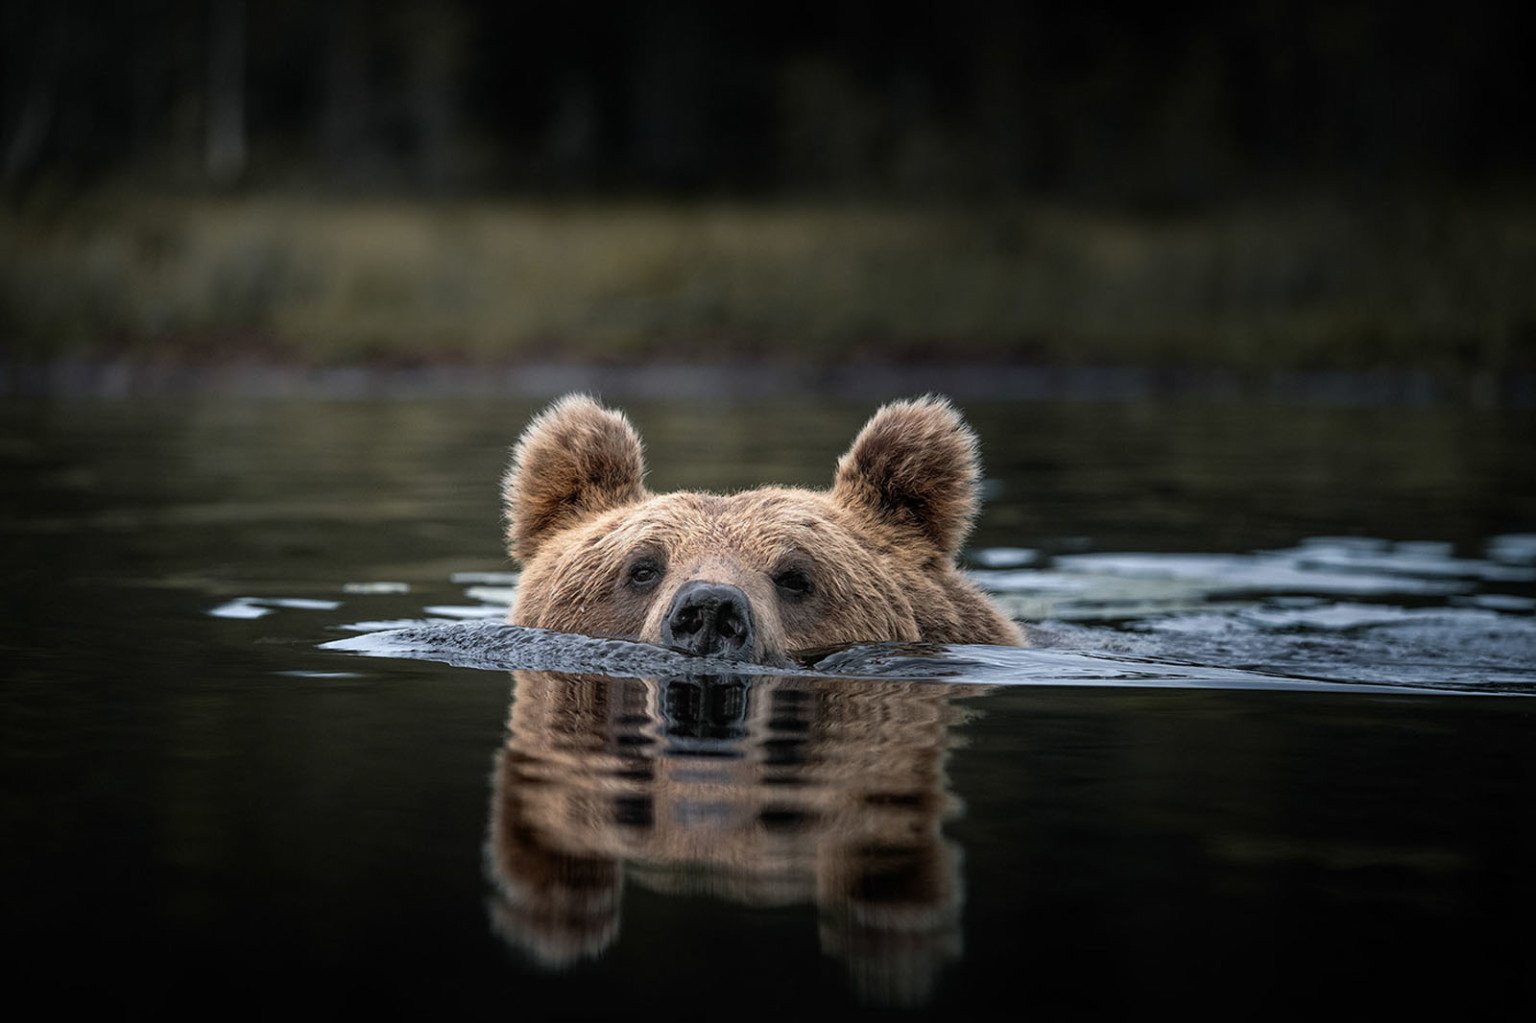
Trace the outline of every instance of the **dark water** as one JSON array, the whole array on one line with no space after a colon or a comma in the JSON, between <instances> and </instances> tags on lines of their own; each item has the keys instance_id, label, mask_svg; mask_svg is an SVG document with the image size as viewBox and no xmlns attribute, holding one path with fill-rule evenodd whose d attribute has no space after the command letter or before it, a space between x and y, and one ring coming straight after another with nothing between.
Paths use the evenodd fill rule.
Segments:
<instances>
[{"instance_id":1,"label":"dark water","mask_svg":"<svg viewBox=\"0 0 1536 1023\"><path fill-rule=\"evenodd\" d=\"M161 402L8 400L0 410L4 578L1 809L11 990L133 1017L171 1010L285 1018L377 1009L525 1017L862 1015L1090 1017L1158 1008L1255 1015L1300 1009L1454 1009L1461 1018L1532 1010L1536 838L1536 416L1429 406L965 402L989 467L988 502L970 552L978 577L1032 628L1030 650L861 648L787 676L712 667L708 678L656 651L511 633L495 623L515 579L500 549L496 483L508 446L534 407L524 400L248 401L208 396ZM820 485L874 402L626 402L648 442L654 487L732 488L769 480Z\"/></svg>"}]
</instances>

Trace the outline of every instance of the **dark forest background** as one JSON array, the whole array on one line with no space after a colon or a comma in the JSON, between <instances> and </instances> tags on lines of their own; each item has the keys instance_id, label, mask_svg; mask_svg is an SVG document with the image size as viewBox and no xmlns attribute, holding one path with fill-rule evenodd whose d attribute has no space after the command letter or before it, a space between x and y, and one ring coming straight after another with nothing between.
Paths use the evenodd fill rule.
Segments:
<instances>
[{"instance_id":1,"label":"dark forest background","mask_svg":"<svg viewBox=\"0 0 1536 1023\"><path fill-rule=\"evenodd\" d=\"M269 0L135 0L118 3L8 0L4 7L4 179L12 190L51 176L77 186L119 176L163 185L232 184L441 194L467 191L954 196L1043 193L1110 202L1182 204L1276 189L1501 183L1528 175L1536 152L1531 6L1472 3L1443 8L1362 0L1128 5L952 2L902 5L868 0L530 4L437 0Z\"/></svg>"},{"instance_id":2,"label":"dark forest background","mask_svg":"<svg viewBox=\"0 0 1536 1023\"><path fill-rule=\"evenodd\" d=\"M439 315L421 348L508 355L558 347L582 357L616 343L631 357L683 350L704 334L759 355L791 335L912 357L952 346L1000 358L1241 361L1260 348L1343 365L1414 362L1415 351L1497 372L1529 365L1536 311L1523 280L1536 266L1530 177L1536 153L1531 5L1478 3L1434 7L1363 0L1152 5L824 2L493 3L451 0L4 2L0 9L0 178L9 244L0 243L0 297L17 337L51 339L261 335L291 355L315 352L355 323L287 315L329 284L285 285L314 269L304 231L364 235L358 202L371 202L367 232L403 231L405 211L436 218L432 203L486 203L481 229L526 239L508 210L619 208L614 246L637 252L636 203L673 210L659 236L697 233L689 268L673 249L578 288L570 307L604 296L643 314L629 332L557 312L516 320L468 302L458 323ZM972 259L978 315L882 320L883 292L781 323L763 311L794 296L790 283L754 299L709 277L711 264L767 281L754 236L791 259L907 293L928 279L917 250ZM181 279L155 311L138 307L182 251L224 252L228 273L206 287ZM837 210L814 250L784 252L768 209ZM331 354L345 359L408 346L381 324ZM546 251L603 244L594 220L566 219ZM421 252L388 273L405 281L464 274ZM234 241L230 203L245 203L269 233ZM85 279L91 301L39 294L40 279ZM734 203L736 221L701 226L685 209ZM1194 268L1173 283L1146 276L1173 259ZM1439 297L1405 321L1402 302L1428 288ZM250 206L276 197L303 198L309 210ZM231 308L227 277L258 279ZM1002 280L1048 281L1009 298ZM1124 340L1128 322L1149 323L1146 342ZM847 220L847 209L881 210L875 220ZM1349 262L1397 266L1374 276ZM292 237L268 237L288 216Z\"/></svg>"}]
</instances>

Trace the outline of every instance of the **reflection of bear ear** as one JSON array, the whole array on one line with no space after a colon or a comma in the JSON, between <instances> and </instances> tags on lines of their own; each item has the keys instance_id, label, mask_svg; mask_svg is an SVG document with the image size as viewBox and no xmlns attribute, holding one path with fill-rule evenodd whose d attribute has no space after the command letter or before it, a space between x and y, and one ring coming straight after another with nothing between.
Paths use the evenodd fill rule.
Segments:
<instances>
[{"instance_id":1,"label":"reflection of bear ear","mask_svg":"<svg viewBox=\"0 0 1536 1023\"><path fill-rule=\"evenodd\" d=\"M915 532L946 556L957 554L977 509L979 466L976 438L958 413L945 399L931 396L915 400L889 403L876 412L838 463L832 495L842 505L871 515L881 524Z\"/></svg>"},{"instance_id":2,"label":"reflection of bear ear","mask_svg":"<svg viewBox=\"0 0 1536 1023\"><path fill-rule=\"evenodd\" d=\"M587 517L644 498L642 445L637 433L622 413L604 408L587 395L573 394L558 400L530 423L513 450L511 464L503 480L503 496L509 545L513 554L522 560L533 556L547 538Z\"/></svg>"}]
</instances>

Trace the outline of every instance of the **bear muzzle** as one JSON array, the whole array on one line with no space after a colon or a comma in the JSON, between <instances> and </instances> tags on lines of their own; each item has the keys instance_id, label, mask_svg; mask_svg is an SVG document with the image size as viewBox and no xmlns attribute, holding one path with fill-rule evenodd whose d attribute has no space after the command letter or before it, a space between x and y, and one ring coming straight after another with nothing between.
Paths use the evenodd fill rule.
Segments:
<instances>
[{"instance_id":1,"label":"bear muzzle","mask_svg":"<svg viewBox=\"0 0 1536 1023\"><path fill-rule=\"evenodd\" d=\"M733 585L694 579L678 589L661 624L661 645L689 654L738 660L755 660L759 655L757 648L758 632L751 602L744 591Z\"/></svg>"}]
</instances>

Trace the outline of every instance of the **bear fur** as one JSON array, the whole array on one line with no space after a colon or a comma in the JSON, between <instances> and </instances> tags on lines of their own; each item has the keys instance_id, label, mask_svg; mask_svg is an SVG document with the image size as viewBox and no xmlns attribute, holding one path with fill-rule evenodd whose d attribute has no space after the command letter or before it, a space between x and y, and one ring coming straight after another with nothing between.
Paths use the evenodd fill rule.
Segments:
<instances>
[{"instance_id":1,"label":"bear fur","mask_svg":"<svg viewBox=\"0 0 1536 1023\"><path fill-rule=\"evenodd\" d=\"M976 438L948 401L934 397L889 403L876 411L838 463L832 487L826 491L770 486L727 495L698 492L652 493L645 488L642 440L625 416L579 393L558 400L533 420L517 443L502 485L509 551L522 565L517 598L508 618L513 624L660 644L693 653L785 665L793 654L879 640L1018 645L1022 633L957 567L956 557L977 513L980 470Z\"/></svg>"}]
</instances>

